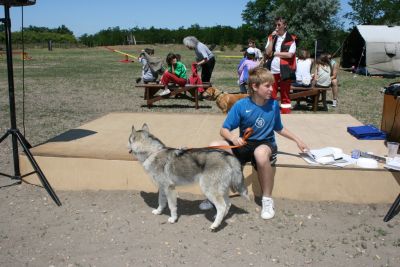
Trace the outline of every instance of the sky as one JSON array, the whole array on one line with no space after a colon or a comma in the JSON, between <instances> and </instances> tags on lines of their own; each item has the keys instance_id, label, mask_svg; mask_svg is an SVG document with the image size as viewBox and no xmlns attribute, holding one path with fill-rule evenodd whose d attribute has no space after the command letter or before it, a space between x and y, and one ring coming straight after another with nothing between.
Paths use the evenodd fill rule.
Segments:
<instances>
[{"instance_id":1,"label":"sky","mask_svg":"<svg viewBox=\"0 0 400 267\"><path fill-rule=\"evenodd\" d=\"M242 25L243 21L241 17L241 14L249 0L174 0L170 1L160 0L153 0L149 1L143 0L69 0L65 1L57 0L36 0L36 4L31 6L26 6L23 8L24 18L24 27L31 25L40 27L55 28L64 25L73 32L76 37L86 34L94 34L104 29L118 26L122 29L129 29L134 27L145 28L150 27L176 29L182 26L186 28L196 23L202 26L214 26L219 25L236 27ZM10 15L12 23L12 31L20 31L22 23L21 7L11 7L10 11ZM341 4L340 17L351 9L345 0L340 0ZM4 7L0 5L0 16L4 18Z\"/></svg>"}]
</instances>

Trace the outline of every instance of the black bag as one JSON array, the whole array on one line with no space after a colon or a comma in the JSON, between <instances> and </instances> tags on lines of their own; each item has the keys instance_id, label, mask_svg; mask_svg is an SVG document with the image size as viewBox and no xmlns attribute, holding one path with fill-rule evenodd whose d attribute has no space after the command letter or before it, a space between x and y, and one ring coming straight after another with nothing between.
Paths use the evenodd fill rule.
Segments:
<instances>
[{"instance_id":1,"label":"black bag","mask_svg":"<svg viewBox=\"0 0 400 267\"><path fill-rule=\"evenodd\" d=\"M384 87L385 91L383 92L388 95L392 95L396 97L400 96L400 82L394 82L396 83L391 83L388 87Z\"/></svg>"}]
</instances>

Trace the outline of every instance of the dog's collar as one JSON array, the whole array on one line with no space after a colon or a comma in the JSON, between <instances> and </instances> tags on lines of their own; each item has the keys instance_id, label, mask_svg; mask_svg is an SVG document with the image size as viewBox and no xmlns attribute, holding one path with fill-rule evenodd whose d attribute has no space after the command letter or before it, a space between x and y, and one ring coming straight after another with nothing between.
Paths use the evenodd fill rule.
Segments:
<instances>
[{"instance_id":1,"label":"dog's collar","mask_svg":"<svg viewBox=\"0 0 400 267\"><path fill-rule=\"evenodd\" d=\"M215 99L218 100L219 97L225 94L226 93L222 91L217 95L216 95Z\"/></svg>"}]
</instances>

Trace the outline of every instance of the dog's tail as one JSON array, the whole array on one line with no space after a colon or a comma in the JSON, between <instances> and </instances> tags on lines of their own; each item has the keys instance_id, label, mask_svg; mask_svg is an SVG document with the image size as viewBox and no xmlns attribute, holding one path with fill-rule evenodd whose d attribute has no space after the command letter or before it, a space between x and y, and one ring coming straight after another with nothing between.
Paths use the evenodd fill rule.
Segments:
<instances>
[{"instance_id":1,"label":"dog's tail","mask_svg":"<svg viewBox=\"0 0 400 267\"><path fill-rule=\"evenodd\" d=\"M231 189L233 192L237 192L242 196L248 200L250 200L249 196L248 195L248 191L244 181L244 178L241 165L240 164L238 160L237 163L235 163L232 169L233 170L231 184Z\"/></svg>"}]
</instances>

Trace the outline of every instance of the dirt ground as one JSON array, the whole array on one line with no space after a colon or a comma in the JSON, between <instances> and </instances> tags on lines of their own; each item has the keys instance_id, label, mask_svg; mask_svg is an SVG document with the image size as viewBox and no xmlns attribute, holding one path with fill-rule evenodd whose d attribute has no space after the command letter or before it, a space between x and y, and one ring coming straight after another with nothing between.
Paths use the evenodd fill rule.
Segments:
<instances>
[{"instance_id":1,"label":"dirt ground","mask_svg":"<svg viewBox=\"0 0 400 267\"><path fill-rule=\"evenodd\" d=\"M158 216L151 213L152 208L156 207L157 195L153 193L130 191L84 191L80 192L64 191L57 192L62 203L62 207L57 207L43 188L31 185L24 184L7 187L2 187L0 193L0 266L208 266L400 266L400 217L396 216L388 223L384 223L382 219L389 208L388 204L372 205L361 205L327 202L310 202L281 199L276 199L277 214L274 219L266 221L259 217L260 208L256 201L249 202L239 197L232 198L233 205L222 227L216 232L209 231L214 211L203 212L197 209L202 197L182 193L178 203L179 219L176 224L169 224L167 212Z\"/></svg>"}]
</instances>

